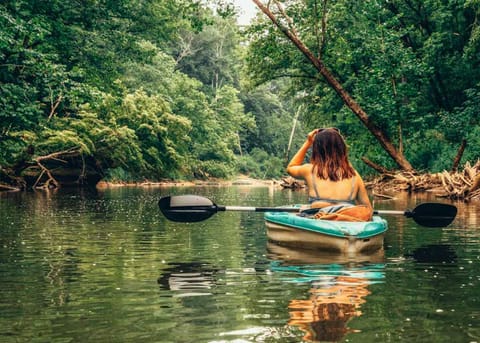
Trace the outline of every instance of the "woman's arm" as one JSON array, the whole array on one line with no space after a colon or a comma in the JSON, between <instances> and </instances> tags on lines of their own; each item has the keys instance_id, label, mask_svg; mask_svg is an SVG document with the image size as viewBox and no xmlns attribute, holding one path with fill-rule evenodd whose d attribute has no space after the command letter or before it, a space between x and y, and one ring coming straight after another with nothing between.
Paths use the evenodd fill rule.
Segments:
<instances>
[{"instance_id":1,"label":"woman's arm","mask_svg":"<svg viewBox=\"0 0 480 343\"><path fill-rule=\"evenodd\" d=\"M369 208L373 210L364 182L360 175L357 173L358 190L356 198L356 203L360 205L365 205L369 207Z\"/></svg>"},{"instance_id":2,"label":"woman's arm","mask_svg":"<svg viewBox=\"0 0 480 343\"><path fill-rule=\"evenodd\" d=\"M306 169L304 163L304 161L306 154L312 145L314 140L315 135L318 130L316 129L309 133L305 142L293 157L287 166L286 172L290 175L297 178L300 177L304 178L304 173Z\"/></svg>"}]
</instances>

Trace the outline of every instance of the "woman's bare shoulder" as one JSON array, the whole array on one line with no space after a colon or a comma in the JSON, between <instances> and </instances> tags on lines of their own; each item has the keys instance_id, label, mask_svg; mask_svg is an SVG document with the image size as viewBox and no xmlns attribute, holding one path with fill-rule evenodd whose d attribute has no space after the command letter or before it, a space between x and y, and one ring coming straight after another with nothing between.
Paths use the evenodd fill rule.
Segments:
<instances>
[{"instance_id":1,"label":"woman's bare shoulder","mask_svg":"<svg viewBox=\"0 0 480 343\"><path fill-rule=\"evenodd\" d=\"M287 168L287 171L291 176L296 177L301 177L306 178L311 172L312 168L312 164L310 163L306 163L301 165L295 166L291 166Z\"/></svg>"}]
</instances>

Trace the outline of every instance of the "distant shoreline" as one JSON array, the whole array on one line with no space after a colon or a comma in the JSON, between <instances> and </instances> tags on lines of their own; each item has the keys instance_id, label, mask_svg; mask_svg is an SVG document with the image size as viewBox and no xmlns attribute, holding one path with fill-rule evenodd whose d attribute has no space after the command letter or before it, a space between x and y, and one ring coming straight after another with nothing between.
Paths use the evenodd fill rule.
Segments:
<instances>
[{"instance_id":1,"label":"distant shoreline","mask_svg":"<svg viewBox=\"0 0 480 343\"><path fill-rule=\"evenodd\" d=\"M159 181L123 182L115 182L101 181L96 184L96 189L102 189L124 187L184 187L207 186L247 186L251 187L270 186L280 186L281 181L277 180L263 180L248 178L238 178L233 180L219 180L215 179L211 180L179 181Z\"/></svg>"}]
</instances>

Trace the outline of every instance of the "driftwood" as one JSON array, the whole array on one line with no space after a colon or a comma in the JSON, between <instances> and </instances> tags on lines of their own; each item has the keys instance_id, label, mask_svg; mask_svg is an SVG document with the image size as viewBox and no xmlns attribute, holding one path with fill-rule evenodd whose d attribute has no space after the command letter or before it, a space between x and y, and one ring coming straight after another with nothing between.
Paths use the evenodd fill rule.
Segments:
<instances>
[{"instance_id":1,"label":"driftwood","mask_svg":"<svg viewBox=\"0 0 480 343\"><path fill-rule=\"evenodd\" d=\"M37 165L41 170L41 172L36 181L33 188L45 189L52 188L60 188L60 184L53 175L51 170L45 164L46 161L55 161L63 163L68 163L62 159L73 156L77 156L81 153L79 148L70 148L70 149L53 153L43 156L39 156L33 159ZM47 179L42 183L43 175L47 175Z\"/></svg>"},{"instance_id":2,"label":"driftwood","mask_svg":"<svg viewBox=\"0 0 480 343\"><path fill-rule=\"evenodd\" d=\"M378 199L394 199L397 193L406 191L411 193L420 192L430 192L437 196L451 199L468 201L471 200L480 200L480 158L473 166L467 161L462 171L452 172L444 171L440 173L433 173L421 174L406 171L400 172L395 172L384 170L380 176L371 181L365 183L366 187L372 191L372 195ZM280 185L284 188L296 189L305 187L304 183L291 177L286 177L281 180Z\"/></svg>"},{"instance_id":3,"label":"driftwood","mask_svg":"<svg viewBox=\"0 0 480 343\"><path fill-rule=\"evenodd\" d=\"M385 173L371 182L366 183L367 188L372 189L374 194L396 193L400 191L417 192L426 191L431 192L440 197L463 200L480 200L480 159L472 166L468 161L465 165L462 171L452 172L444 171L440 173L426 174L421 175L411 172Z\"/></svg>"},{"instance_id":4,"label":"driftwood","mask_svg":"<svg viewBox=\"0 0 480 343\"><path fill-rule=\"evenodd\" d=\"M280 186L284 188L295 189L305 188L305 184L303 182L296 179L292 177L283 177L281 181Z\"/></svg>"},{"instance_id":5,"label":"driftwood","mask_svg":"<svg viewBox=\"0 0 480 343\"><path fill-rule=\"evenodd\" d=\"M22 190L26 188L26 184L23 178L19 177L15 175L15 170L11 168L2 168L0 165L0 191L17 191Z\"/></svg>"},{"instance_id":6,"label":"driftwood","mask_svg":"<svg viewBox=\"0 0 480 343\"><path fill-rule=\"evenodd\" d=\"M395 197L390 195L379 193L375 191L373 191L372 194L374 198L386 200L390 200L395 199Z\"/></svg>"},{"instance_id":7,"label":"driftwood","mask_svg":"<svg viewBox=\"0 0 480 343\"><path fill-rule=\"evenodd\" d=\"M6 184L0 183L0 191L19 191L20 189L20 188L12 186Z\"/></svg>"},{"instance_id":8,"label":"driftwood","mask_svg":"<svg viewBox=\"0 0 480 343\"><path fill-rule=\"evenodd\" d=\"M469 190L469 192L470 194L480 189L480 174L477 174L475 178L473 184Z\"/></svg>"}]
</instances>

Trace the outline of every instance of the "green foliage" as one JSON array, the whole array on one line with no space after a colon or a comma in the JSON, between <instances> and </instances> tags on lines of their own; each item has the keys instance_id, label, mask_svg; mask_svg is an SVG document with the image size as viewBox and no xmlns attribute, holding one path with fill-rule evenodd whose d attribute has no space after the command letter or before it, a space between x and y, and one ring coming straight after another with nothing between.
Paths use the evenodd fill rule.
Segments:
<instances>
[{"instance_id":1,"label":"green foliage","mask_svg":"<svg viewBox=\"0 0 480 343\"><path fill-rule=\"evenodd\" d=\"M378 126L399 145L402 141L407 156L418 169L438 168L451 164L450 158L454 155L463 137L472 137L478 123L472 126L466 126L462 136L458 134L458 129L444 124L459 121L471 122L472 113L462 110L460 118L458 109L468 107L468 90L475 88L480 76L478 46L478 1L461 1L449 2L432 0L427 2L343 1L329 2L291 1L286 10L302 40L325 64L336 76L348 92L358 101L374 123ZM308 122L311 126L322 126L326 124L338 126L348 126L349 133L354 133L356 142L351 150L355 160L361 154L379 164L390 167L390 163L376 143L353 126L350 117L339 97L325 83L302 54L268 20L261 20L249 29L249 36L252 40L247 60L250 74L258 84L280 79L290 82L291 96L302 93L307 95L305 99ZM427 149L431 155L425 159Z\"/></svg>"},{"instance_id":2,"label":"green foliage","mask_svg":"<svg viewBox=\"0 0 480 343\"><path fill-rule=\"evenodd\" d=\"M466 100L462 107L456 108L453 115L442 117L442 123L446 133L450 141L456 142L460 139L465 139L467 142L467 148L465 152L464 160L474 162L480 158L480 82L474 88L465 90Z\"/></svg>"},{"instance_id":3,"label":"green foliage","mask_svg":"<svg viewBox=\"0 0 480 343\"><path fill-rule=\"evenodd\" d=\"M12 166L21 160L28 161L36 156L74 149L82 156L91 157L110 179L122 179L205 176L226 177L234 172L235 153L240 152L240 142L255 126L254 118L245 112L233 84L238 84L237 61L238 35L232 19L224 13L226 19L214 18L211 11L197 1L175 0L102 1L78 4L57 1L49 2L27 0L22 2L6 1L0 7L1 34L0 39L0 165ZM185 59L178 47L202 51ZM191 38L194 45L188 46L178 44ZM33 154L25 154L29 147L33 147Z\"/></svg>"},{"instance_id":4,"label":"green foliage","mask_svg":"<svg viewBox=\"0 0 480 343\"><path fill-rule=\"evenodd\" d=\"M229 1L165 0L107 0L79 2L24 0L20 1L6 0L0 4L0 167L16 169L29 164L33 158L63 151L78 150L78 160L89 160L111 180L130 180L170 178L228 178L239 172L260 178L277 178L283 175L286 161L303 141L310 127L338 126L346 137L354 165L362 171L369 171L360 158L365 157L388 168L395 167L385 152L325 83L314 68L266 17L262 17L242 36L234 21L234 9ZM477 0L449 2L434 0L410 6L406 3L386 1L366 2L341 0L336 2L290 1L286 8L302 39L324 61L367 112L373 121L398 144L402 142L408 159L420 170L449 168L462 139L469 141L463 160L474 160L480 156L479 128L480 86L479 24L480 7ZM288 145L297 112L298 118L290 151ZM207 4L217 4L217 15ZM323 13L329 16L323 27Z\"/></svg>"},{"instance_id":5,"label":"green foliage","mask_svg":"<svg viewBox=\"0 0 480 343\"><path fill-rule=\"evenodd\" d=\"M205 26L203 30L197 33L189 31L181 33L180 43L174 53L177 57L178 66L179 70L200 81L205 87L207 92L213 94L217 89L227 85L238 86L239 82L238 64L239 60L238 53L239 45L239 40L238 29L235 25L233 19L227 19L218 18L210 25Z\"/></svg>"},{"instance_id":6,"label":"green foliage","mask_svg":"<svg viewBox=\"0 0 480 343\"><path fill-rule=\"evenodd\" d=\"M122 168L123 167L119 167L115 168L110 168L107 172L104 178L105 181L112 182L121 182L127 180L136 181L136 176Z\"/></svg>"},{"instance_id":7,"label":"green foliage","mask_svg":"<svg viewBox=\"0 0 480 343\"><path fill-rule=\"evenodd\" d=\"M205 161L197 161L192 163L193 175L196 178L202 179L213 178L221 178L226 179L231 177L234 173L234 169L232 165L224 162L213 160L207 160Z\"/></svg>"},{"instance_id":8,"label":"green foliage","mask_svg":"<svg viewBox=\"0 0 480 343\"><path fill-rule=\"evenodd\" d=\"M277 179L284 175L285 166L283 161L278 157L270 155L262 149L254 148L250 154L248 155L238 157L237 162L237 169L240 173L248 175L251 177L261 179L268 179L270 178Z\"/></svg>"},{"instance_id":9,"label":"green foliage","mask_svg":"<svg viewBox=\"0 0 480 343\"><path fill-rule=\"evenodd\" d=\"M293 125L293 118L296 111L300 110L300 122L297 124L295 132L295 143L302 144L306 134L302 127L301 123L304 118L304 114L303 107L299 109L298 105L294 105L290 102L281 101L281 95L286 94L286 88L283 82L275 82L267 85L263 85L242 94L242 99L246 111L254 116L256 123L255 129L250 133L249 138L242 142L242 150L249 152L256 148L263 150L270 155L282 158L286 156L288 141Z\"/></svg>"},{"instance_id":10,"label":"green foliage","mask_svg":"<svg viewBox=\"0 0 480 343\"><path fill-rule=\"evenodd\" d=\"M187 150L188 141L184 139L190 129L190 121L184 117L173 114L167 102L159 96L149 96L143 90L139 90L134 93L125 95L121 104L116 105L114 97L105 102L99 110L102 114L102 119L107 123L112 132L108 136L97 140L103 143L98 149L98 159L106 161L105 165L114 167L119 164L126 170L146 177L153 178L161 176L167 176L170 170L175 170L180 168L186 157L179 152Z\"/></svg>"}]
</instances>

